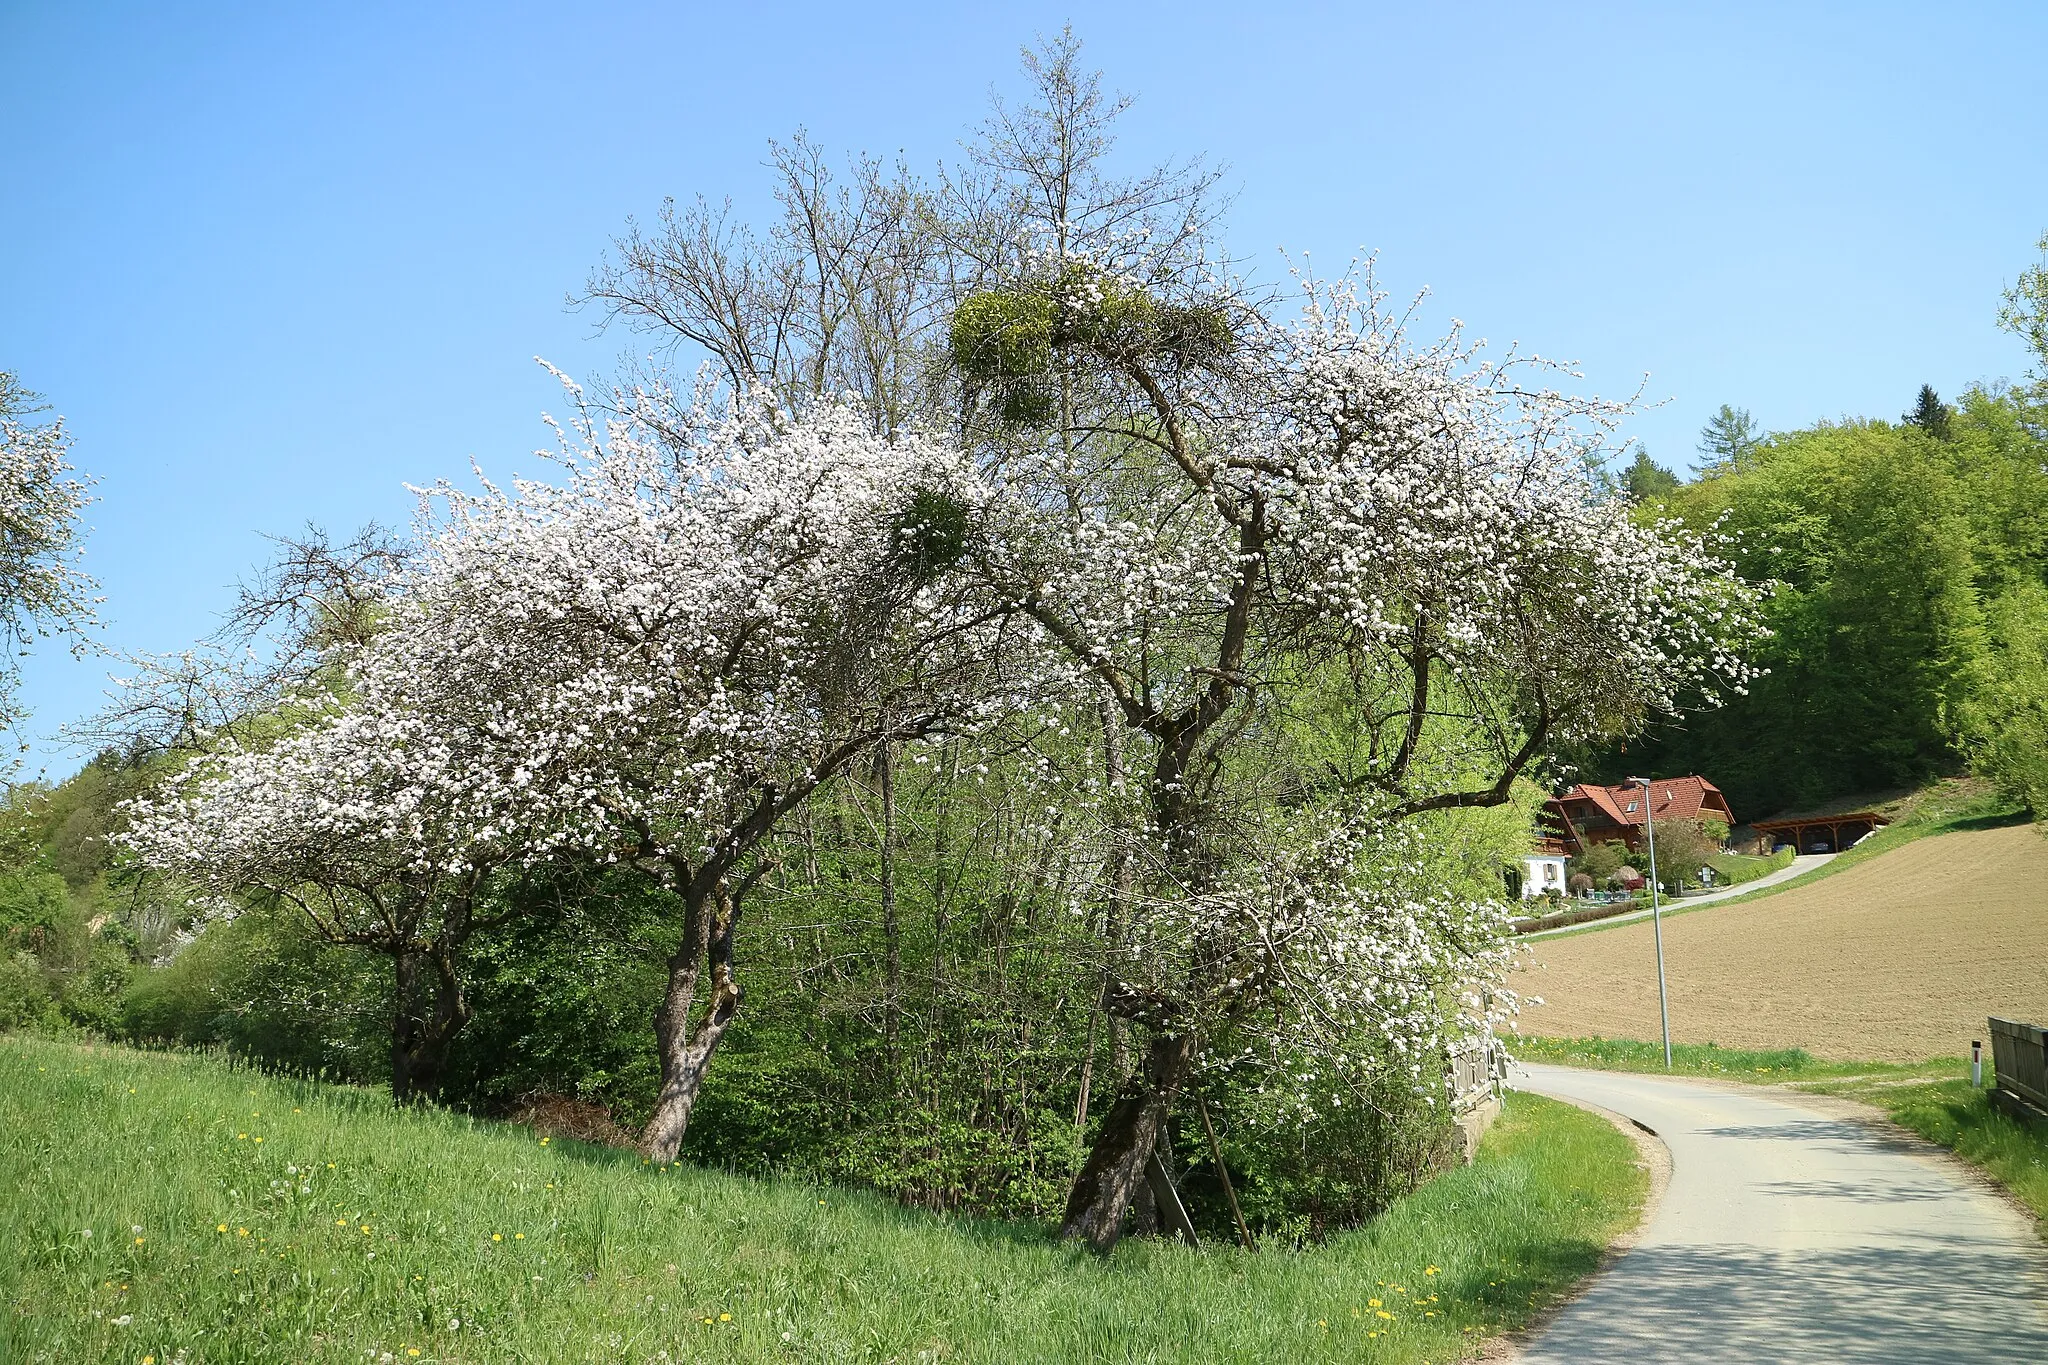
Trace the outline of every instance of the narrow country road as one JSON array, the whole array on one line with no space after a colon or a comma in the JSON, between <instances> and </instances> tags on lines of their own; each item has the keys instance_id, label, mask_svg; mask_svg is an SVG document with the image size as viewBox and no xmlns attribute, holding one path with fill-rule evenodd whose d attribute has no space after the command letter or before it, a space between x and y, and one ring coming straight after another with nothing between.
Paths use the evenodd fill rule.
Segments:
<instances>
[{"instance_id":1,"label":"narrow country road","mask_svg":"<svg viewBox=\"0 0 2048 1365\"><path fill-rule=\"evenodd\" d=\"M1828 1113L1827 1104L1670 1078L1531 1065L1517 1068L1512 1087L1589 1102L1647 1125L1665 1142L1673 1159L1670 1186L1637 1242L1533 1340L1522 1358L1529 1365L1662 1362L2048 1362L2048 1255L2025 1217L1949 1161L1853 1118Z\"/></svg>"}]
</instances>

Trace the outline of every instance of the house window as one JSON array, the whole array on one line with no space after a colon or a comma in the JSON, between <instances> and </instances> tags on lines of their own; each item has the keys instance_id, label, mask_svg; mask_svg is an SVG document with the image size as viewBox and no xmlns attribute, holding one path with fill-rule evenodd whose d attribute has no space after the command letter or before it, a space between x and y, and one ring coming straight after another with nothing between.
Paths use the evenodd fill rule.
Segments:
<instances>
[{"instance_id":1,"label":"house window","mask_svg":"<svg viewBox=\"0 0 2048 1365\"><path fill-rule=\"evenodd\" d=\"M1639 802L1632 801L1626 804L1626 813L1635 814L1639 809Z\"/></svg>"}]
</instances>

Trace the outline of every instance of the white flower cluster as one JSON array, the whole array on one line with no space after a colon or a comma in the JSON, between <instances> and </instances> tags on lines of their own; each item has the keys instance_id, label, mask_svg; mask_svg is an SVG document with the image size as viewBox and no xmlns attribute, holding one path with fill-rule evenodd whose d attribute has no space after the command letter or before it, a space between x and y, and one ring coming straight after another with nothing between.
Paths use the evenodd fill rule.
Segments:
<instances>
[{"instance_id":1,"label":"white flower cluster","mask_svg":"<svg viewBox=\"0 0 2048 1365\"><path fill-rule=\"evenodd\" d=\"M560 441L561 483L527 480L470 494L444 485L427 495L419 556L393 583L386 628L347 662L347 695L265 743L236 744L186 770L160 797L136 805L129 842L149 861L213 891L345 885L374 903L379 888L463 878L510 861L629 856L696 862L724 856L877 737L971 727L1002 708L990 669L1004 630L1000 619L942 581L898 571L901 539L928 529L904 516L920 494L972 522L989 496L957 451L916 437L880 438L853 408L827 408L799 423L753 403L715 417L697 409L679 436L672 402L627 394L624 413L601 421L582 406Z\"/></svg>"}]
</instances>

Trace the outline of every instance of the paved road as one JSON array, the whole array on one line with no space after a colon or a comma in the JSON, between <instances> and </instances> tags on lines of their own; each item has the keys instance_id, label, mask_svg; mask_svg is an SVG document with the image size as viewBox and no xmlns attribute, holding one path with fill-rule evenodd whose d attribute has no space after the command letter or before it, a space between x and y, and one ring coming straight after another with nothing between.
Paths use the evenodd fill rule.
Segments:
<instances>
[{"instance_id":1,"label":"paved road","mask_svg":"<svg viewBox=\"0 0 2048 1365\"><path fill-rule=\"evenodd\" d=\"M1795 879L1830 861L1837 855L1831 854L1797 855L1788 866L1758 879L1722 890L1665 901L1662 908L1665 914L1743 896ZM1590 927L1605 928L1649 918L1651 910L1646 909L1597 921L1589 925L1573 925L1526 935L1529 940L1560 934L1581 932Z\"/></svg>"},{"instance_id":2,"label":"paved road","mask_svg":"<svg viewBox=\"0 0 2048 1365\"><path fill-rule=\"evenodd\" d=\"M1664 1140L1672 1155L1672 1182L1638 1242L1534 1340L1523 1358L1527 1365L1747 1362L2048 1362L2048 1257L2026 1218L1947 1160L1816 1102L1666 1078L1531 1065L1517 1070L1516 1088L1585 1100L1646 1124Z\"/></svg>"}]
</instances>

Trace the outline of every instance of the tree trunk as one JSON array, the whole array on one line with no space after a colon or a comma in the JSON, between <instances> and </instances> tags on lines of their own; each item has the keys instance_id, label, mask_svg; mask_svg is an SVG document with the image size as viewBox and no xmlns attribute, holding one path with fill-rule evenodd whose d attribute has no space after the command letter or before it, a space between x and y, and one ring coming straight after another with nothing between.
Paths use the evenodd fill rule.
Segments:
<instances>
[{"instance_id":1,"label":"tree trunk","mask_svg":"<svg viewBox=\"0 0 2048 1365\"><path fill-rule=\"evenodd\" d=\"M396 992L392 1055L392 1091L395 1104L429 1103L439 1099L452 1042L471 1018L471 1009L456 974L450 949L444 944L434 944L427 952L407 951L393 955ZM431 1002L426 997L425 974L430 967L434 975Z\"/></svg>"},{"instance_id":2,"label":"tree trunk","mask_svg":"<svg viewBox=\"0 0 2048 1365\"><path fill-rule=\"evenodd\" d=\"M1158 1036L1150 1043L1142 1070L1128 1079L1105 1115L1096 1142L1073 1186L1061 1226L1062 1238L1084 1238L1095 1251L1108 1252L1121 1236L1123 1219L1138 1191L1147 1187L1147 1169L1172 1100L1183 1079L1194 1052L1192 1039L1184 1036Z\"/></svg>"},{"instance_id":3,"label":"tree trunk","mask_svg":"<svg viewBox=\"0 0 2048 1365\"><path fill-rule=\"evenodd\" d=\"M662 1071L662 1087L642 1137L641 1148L650 1159L664 1164L675 1160L712 1057L742 1002L743 992L733 972L732 943L739 916L739 901L722 882L708 895L686 893L684 941L670 961L669 983L654 1021ZM701 969L709 968L710 992L704 1015L692 1027L691 1016Z\"/></svg>"},{"instance_id":4,"label":"tree trunk","mask_svg":"<svg viewBox=\"0 0 2048 1365\"><path fill-rule=\"evenodd\" d=\"M897 905L895 868L896 818L893 781L893 746L885 739L877 748L876 767L882 813L879 861L881 910L885 943L885 982L884 1023L886 1058L892 1089L898 1075L898 1039L901 1002L901 947Z\"/></svg>"}]
</instances>

